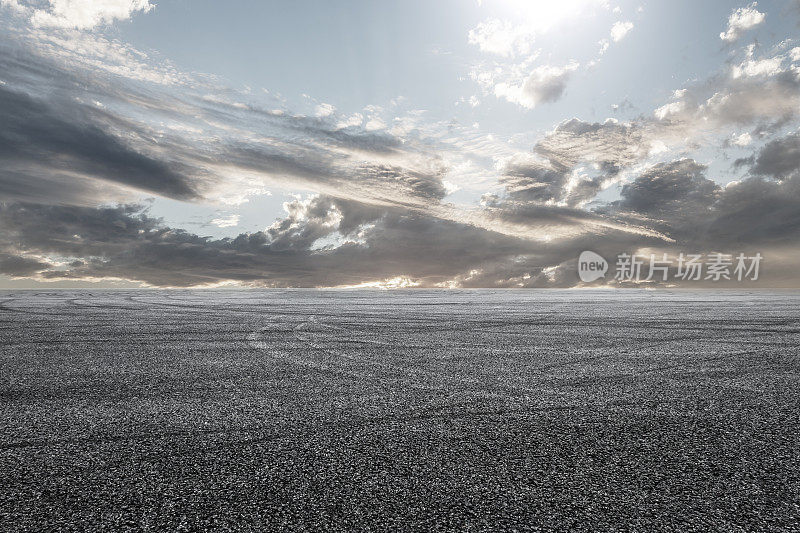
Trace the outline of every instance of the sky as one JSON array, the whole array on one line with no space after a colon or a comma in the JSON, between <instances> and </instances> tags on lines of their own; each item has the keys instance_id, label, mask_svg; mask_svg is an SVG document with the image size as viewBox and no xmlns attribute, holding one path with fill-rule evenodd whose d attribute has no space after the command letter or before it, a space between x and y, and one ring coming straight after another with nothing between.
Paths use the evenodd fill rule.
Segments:
<instances>
[{"instance_id":1,"label":"sky","mask_svg":"<svg viewBox=\"0 0 800 533\"><path fill-rule=\"evenodd\" d=\"M574 0L488 0L295 2L183 0L0 0L0 288L129 287L439 287L443 288L694 287L799 287L800 277L800 0L727 2ZM679 256L731 262L728 275L687 280ZM634 278L613 273L622 255L642 258L645 274L659 258L669 271ZM589 282L579 275L579 255L590 250L608 261L608 274ZM760 274L736 279L737 258L759 258Z\"/></svg>"}]
</instances>

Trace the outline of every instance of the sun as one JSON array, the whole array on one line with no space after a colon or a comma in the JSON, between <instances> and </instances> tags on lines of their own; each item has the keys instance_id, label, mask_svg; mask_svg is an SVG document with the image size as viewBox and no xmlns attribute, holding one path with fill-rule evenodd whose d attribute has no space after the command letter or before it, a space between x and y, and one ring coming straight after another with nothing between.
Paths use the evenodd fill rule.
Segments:
<instances>
[{"instance_id":1,"label":"sun","mask_svg":"<svg viewBox=\"0 0 800 533\"><path fill-rule=\"evenodd\" d=\"M556 1L548 0L485 0L485 4L495 6L517 20L517 22L526 26L537 32L545 32L567 20L585 14L594 8L607 5L606 0L560 0Z\"/></svg>"}]
</instances>

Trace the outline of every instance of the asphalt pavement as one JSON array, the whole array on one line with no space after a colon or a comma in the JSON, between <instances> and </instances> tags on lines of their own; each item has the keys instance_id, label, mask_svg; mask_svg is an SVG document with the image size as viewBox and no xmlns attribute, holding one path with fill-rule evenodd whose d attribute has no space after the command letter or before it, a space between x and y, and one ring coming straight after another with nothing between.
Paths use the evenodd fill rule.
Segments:
<instances>
[{"instance_id":1,"label":"asphalt pavement","mask_svg":"<svg viewBox=\"0 0 800 533\"><path fill-rule=\"evenodd\" d=\"M0 531L88 530L262 531L800 531L800 292L648 291L190 291L0 291Z\"/></svg>"}]
</instances>

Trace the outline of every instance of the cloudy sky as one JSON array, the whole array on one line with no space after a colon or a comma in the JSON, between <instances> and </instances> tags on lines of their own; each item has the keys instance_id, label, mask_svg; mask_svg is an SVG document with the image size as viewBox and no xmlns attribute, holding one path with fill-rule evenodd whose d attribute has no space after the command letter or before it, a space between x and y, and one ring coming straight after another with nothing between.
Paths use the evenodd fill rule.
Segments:
<instances>
[{"instance_id":1,"label":"cloudy sky","mask_svg":"<svg viewBox=\"0 0 800 533\"><path fill-rule=\"evenodd\" d=\"M739 287L798 287L800 277L800 1L737 3L728 1L498 0L287 2L171 0L0 0L0 287L185 286L580 287L576 263L580 251L593 250L612 262L618 254L762 254L759 280L727 283ZM624 285L607 277L592 284ZM682 284L674 280L645 285Z\"/></svg>"}]
</instances>

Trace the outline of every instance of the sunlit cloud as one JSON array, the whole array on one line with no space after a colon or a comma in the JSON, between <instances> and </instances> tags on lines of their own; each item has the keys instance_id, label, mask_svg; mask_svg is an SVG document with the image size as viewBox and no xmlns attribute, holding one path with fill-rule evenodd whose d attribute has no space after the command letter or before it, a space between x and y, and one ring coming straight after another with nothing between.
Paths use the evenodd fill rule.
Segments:
<instances>
[{"instance_id":1,"label":"sunlit cloud","mask_svg":"<svg viewBox=\"0 0 800 533\"><path fill-rule=\"evenodd\" d=\"M704 251L721 245L791 247L800 217L798 138L800 98L800 54L790 38L778 34L772 43L736 44L747 31L770 22L756 4L715 14L713 22L728 26L715 50L718 66L700 77L651 88L652 79L620 95L607 63L642 60L634 47L644 12L593 1L539 2L487 2L477 10L480 22L464 25L448 53L426 54L425 76L460 74L444 88L407 74L381 98L364 98L359 91L312 91L298 82L294 95L180 68L158 53L140 50L106 30L118 21L160 16L162 10L142 1L99 3L65 2L22 3L3 0L4 32L0 44L0 229L0 275L33 280L124 280L154 286L220 286L224 285L382 288L572 286L575 255L590 245L599 252L684 246ZM379 72L388 77L403 65L385 60ZM200 227L215 237L193 233Z\"/></svg>"}]
</instances>

